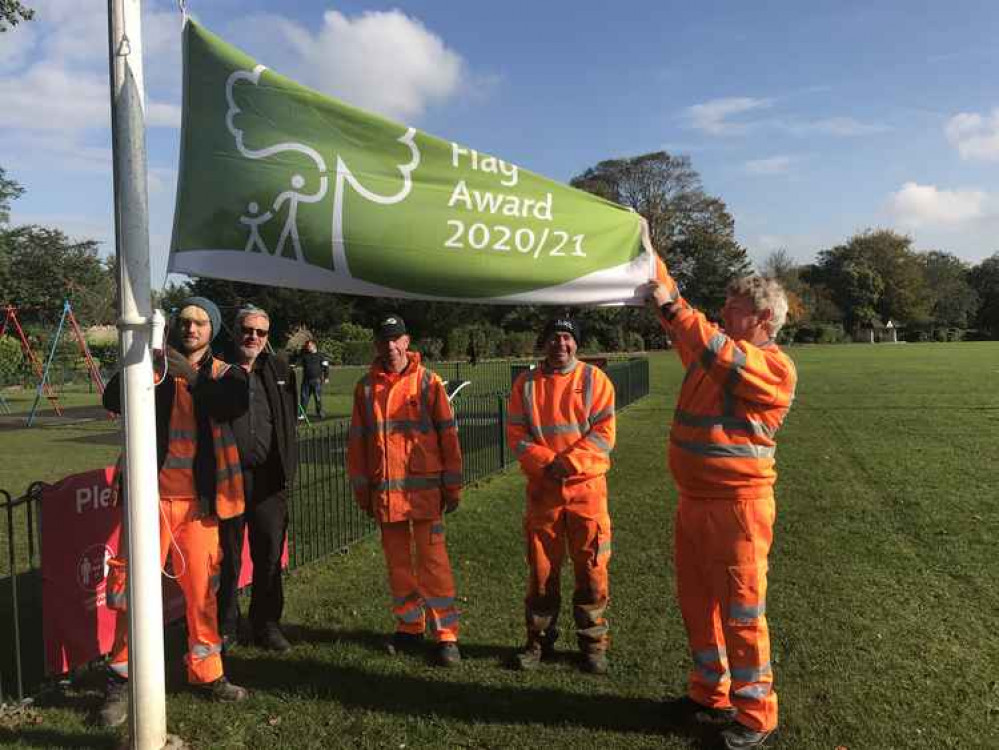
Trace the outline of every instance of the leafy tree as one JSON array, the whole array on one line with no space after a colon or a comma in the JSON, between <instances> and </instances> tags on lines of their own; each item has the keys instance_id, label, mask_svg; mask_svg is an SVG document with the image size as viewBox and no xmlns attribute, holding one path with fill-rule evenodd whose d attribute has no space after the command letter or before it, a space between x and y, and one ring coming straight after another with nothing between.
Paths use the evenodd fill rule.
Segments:
<instances>
[{"instance_id":1,"label":"leafy tree","mask_svg":"<svg viewBox=\"0 0 999 750\"><path fill-rule=\"evenodd\" d=\"M976 322L979 328L987 332L994 338L999 338L999 252L992 255L970 270L968 280L980 299L980 306L977 313Z\"/></svg>"},{"instance_id":2,"label":"leafy tree","mask_svg":"<svg viewBox=\"0 0 999 750\"><path fill-rule=\"evenodd\" d=\"M0 33L5 32L17 25L21 20L31 20L34 16L35 11L27 7L17 0L0 0Z\"/></svg>"},{"instance_id":3,"label":"leafy tree","mask_svg":"<svg viewBox=\"0 0 999 750\"><path fill-rule=\"evenodd\" d=\"M110 264L98 256L98 242L90 240L74 242L58 229L28 225L0 232L0 302L19 305L25 322L40 321L49 322L60 314L64 299L71 300L81 322L87 325L113 322L114 275Z\"/></svg>"},{"instance_id":4,"label":"leafy tree","mask_svg":"<svg viewBox=\"0 0 999 750\"><path fill-rule=\"evenodd\" d=\"M938 325L950 327L967 328L973 321L979 306L979 296L969 282L969 265L952 254L940 251L931 251L920 254L919 259L922 264L933 321Z\"/></svg>"},{"instance_id":5,"label":"leafy tree","mask_svg":"<svg viewBox=\"0 0 999 750\"><path fill-rule=\"evenodd\" d=\"M699 175L693 168L689 156L672 156L664 151L633 157L602 161L571 180L571 185L633 209L648 220L653 243L684 290L685 295L692 303L716 313L723 304L727 282L749 271L750 265L745 251L734 239L734 221L723 201L704 192Z\"/></svg>"},{"instance_id":6,"label":"leafy tree","mask_svg":"<svg viewBox=\"0 0 999 750\"><path fill-rule=\"evenodd\" d=\"M6 171L0 166L0 225L7 224L9 220L10 202L18 198L25 193L22 186L14 180L7 177Z\"/></svg>"}]
</instances>

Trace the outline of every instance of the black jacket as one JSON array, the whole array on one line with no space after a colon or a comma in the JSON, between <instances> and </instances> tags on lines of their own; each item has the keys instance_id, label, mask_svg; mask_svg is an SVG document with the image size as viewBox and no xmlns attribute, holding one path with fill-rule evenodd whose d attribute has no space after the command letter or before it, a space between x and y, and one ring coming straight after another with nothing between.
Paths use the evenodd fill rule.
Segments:
<instances>
[{"instance_id":1,"label":"black jacket","mask_svg":"<svg viewBox=\"0 0 999 750\"><path fill-rule=\"evenodd\" d=\"M332 362L332 359L327 354L318 351L316 352L303 352L299 354L298 359L303 368L303 379L306 381L321 381L326 377L326 372L324 371L323 362Z\"/></svg>"},{"instance_id":2,"label":"black jacket","mask_svg":"<svg viewBox=\"0 0 999 750\"><path fill-rule=\"evenodd\" d=\"M262 352L255 361L254 370L261 376L272 414L275 434L271 447L272 453L276 448L279 458L280 476L274 477L274 484L268 483L267 493L290 488L296 472L298 452L296 428L297 420L298 397L295 373L285 358ZM233 428L237 433L248 428L244 420L237 419Z\"/></svg>"},{"instance_id":3,"label":"black jacket","mask_svg":"<svg viewBox=\"0 0 999 750\"><path fill-rule=\"evenodd\" d=\"M195 484L202 507L215 512L216 478L216 465L210 419L230 421L246 412L249 406L249 390L245 371L238 367L231 367L218 381L212 378L212 356L210 350L200 362L198 368L201 376L192 392L197 433L194 469ZM162 469L168 450L170 424L175 391L175 379L169 372L155 390L155 400L158 468ZM107 385L103 395L103 408L115 413L121 413L121 396L120 373L116 373Z\"/></svg>"}]
</instances>

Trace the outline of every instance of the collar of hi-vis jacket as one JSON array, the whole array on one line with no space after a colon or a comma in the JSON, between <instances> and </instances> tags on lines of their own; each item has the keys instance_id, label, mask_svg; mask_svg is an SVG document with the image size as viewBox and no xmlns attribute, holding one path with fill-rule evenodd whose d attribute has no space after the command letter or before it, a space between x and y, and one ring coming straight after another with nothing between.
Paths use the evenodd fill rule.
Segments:
<instances>
[{"instance_id":1,"label":"collar of hi-vis jacket","mask_svg":"<svg viewBox=\"0 0 999 750\"><path fill-rule=\"evenodd\" d=\"M385 369L382 363L381 357L376 357L369 368L369 372L373 380L378 378L387 379L391 379L394 377L403 378L415 374L421 363L421 355L417 352L407 351L408 364L400 373L392 373Z\"/></svg>"},{"instance_id":2,"label":"collar of hi-vis jacket","mask_svg":"<svg viewBox=\"0 0 999 750\"><path fill-rule=\"evenodd\" d=\"M539 368L543 374L568 374L573 372L580 363L578 359L574 357L565 367L561 369L552 367L547 363L547 360L542 360L539 365Z\"/></svg>"}]
</instances>

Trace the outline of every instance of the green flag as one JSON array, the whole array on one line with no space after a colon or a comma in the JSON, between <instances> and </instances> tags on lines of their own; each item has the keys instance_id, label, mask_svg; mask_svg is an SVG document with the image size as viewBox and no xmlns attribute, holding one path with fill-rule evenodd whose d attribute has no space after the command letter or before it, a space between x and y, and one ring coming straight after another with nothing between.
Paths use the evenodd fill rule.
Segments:
<instances>
[{"instance_id":1,"label":"green flag","mask_svg":"<svg viewBox=\"0 0 999 750\"><path fill-rule=\"evenodd\" d=\"M503 303L592 304L640 303L635 289L650 277L652 256L641 247L639 216L620 206L540 176L491 155L417 131L319 94L270 70L190 20L184 30L184 105L178 186L169 271L262 284L363 295Z\"/></svg>"}]
</instances>

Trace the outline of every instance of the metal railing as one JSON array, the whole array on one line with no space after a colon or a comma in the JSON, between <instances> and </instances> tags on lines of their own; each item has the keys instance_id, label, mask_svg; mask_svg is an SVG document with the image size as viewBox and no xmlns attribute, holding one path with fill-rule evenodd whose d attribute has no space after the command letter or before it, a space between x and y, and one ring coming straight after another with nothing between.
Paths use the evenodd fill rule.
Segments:
<instances>
[{"instance_id":1,"label":"metal railing","mask_svg":"<svg viewBox=\"0 0 999 750\"><path fill-rule=\"evenodd\" d=\"M377 525L355 506L347 472L348 423L343 419L301 428L298 437L298 468L289 503L289 570L340 552L373 532ZM44 678L44 656L41 630L40 483L34 483L25 495L16 499L0 489L0 511L6 519L6 570L0 569L0 697L23 698L26 692L36 688ZM506 389L491 395L459 395L454 404L464 461L464 483L478 482L516 460L506 441L505 426L511 367L509 361L504 368L490 368L492 382L499 386L505 379ZM609 362L605 370L615 386L617 410L621 410L649 392L649 363L645 358Z\"/></svg>"}]
</instances>

